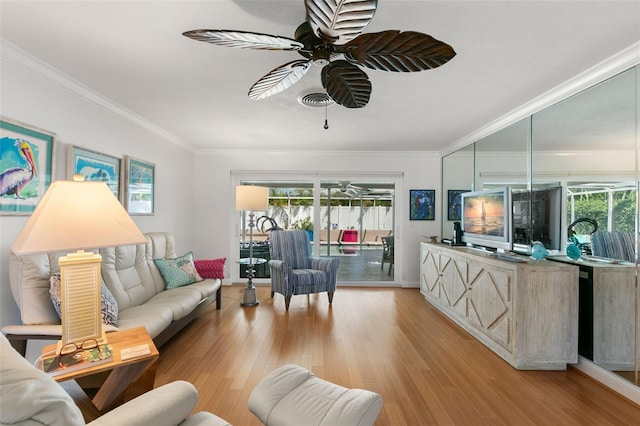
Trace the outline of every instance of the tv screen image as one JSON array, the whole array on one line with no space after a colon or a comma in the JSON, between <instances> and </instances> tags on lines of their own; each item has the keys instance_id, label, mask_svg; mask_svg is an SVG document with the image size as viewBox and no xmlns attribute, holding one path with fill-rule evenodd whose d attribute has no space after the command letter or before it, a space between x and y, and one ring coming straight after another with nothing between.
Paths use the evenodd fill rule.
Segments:
<instances>
[{"instance_id":1,"label":"tv screen image","mask_svg":"<svg viewBox=\"0 0 640 426\"><path fill-rule=\"evenodd\" d=\"M511 250L511 191L509 187L504 187L493 189L462 193L462 215L463 241L470 244L506 250Z\"/></svg>"},{"instance_id":2,"label":"tv screen image","mask_svg":"<svg viewBox=\"0 0 640 426\"><path fill-rule=\"evenodd\" d=\"M505 236L504 193L496 193L494 194L487 194L470 197L465 198L464 208L465 226L465 232L484 235L499 236Z\"/></svg>"}]
</instances>

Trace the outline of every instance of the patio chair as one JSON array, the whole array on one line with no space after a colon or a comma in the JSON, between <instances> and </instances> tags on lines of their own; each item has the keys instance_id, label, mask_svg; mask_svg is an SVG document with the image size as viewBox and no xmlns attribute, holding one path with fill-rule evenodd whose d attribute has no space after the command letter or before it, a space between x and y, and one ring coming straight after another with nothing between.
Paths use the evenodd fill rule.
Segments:
<instances>
[{"instance_id":1,"label":"patio chair","mask_svg":"<svg viewBox=\"0 0 640 426\"><path fill-rule=\"evenodd\" d=\"M364 231L364 236L362 242L370 246L382 246L382 242L381 238L385 236L389 236L391 234L391 230L374 230L368 229Z\"/></svg>"},{"instance_id":2,"label":"patio chair","mask_svg":"<svg viewBox=\"0 0 640 426\"><path fill-rule=\"evenodd\" d=\"M272 288L271 297L276 293L282 294L285 298L285 308L289 310L290 300L293 295L327 292L330 305L336 288L337 271L340 259L327 257L315 258L311 256L311 248L308 233L303 230L278 230L271 232L270 243L271 260L269 261Z\"/></svg>"},{"instance_id":3,"label":"patio chair","mask_svg":"<svg viewBox=\"0 0 640 426\"><path fill-rule=\"evenodd\" d=\"M384 268L384 263L387 262L389 263L389 269L388 274L390 277L392 267L394 264L394 241L393 236L385 236L381 238L383 246L381 266L381 270L385 269Z\"/></svg>"}]
</instances>

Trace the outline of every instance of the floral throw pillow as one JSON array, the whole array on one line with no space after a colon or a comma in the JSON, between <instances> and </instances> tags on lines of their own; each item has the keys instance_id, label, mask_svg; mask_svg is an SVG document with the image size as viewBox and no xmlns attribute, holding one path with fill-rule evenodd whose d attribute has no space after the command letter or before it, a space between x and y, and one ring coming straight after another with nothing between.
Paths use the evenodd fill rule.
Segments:
<instances>
[{"instance_id":1,"label":"floral throw pillow","mask_svg":"<svg viewBox=\"0 0 640 426\"><path fill-rule=\"evenodd\" d=\"M226 258L219 258L217 259L195 260L195 266L199 274L204 278L224 279L224 269Z\"/></svg>"},{"instance_id":2,"label":"floral throw pillow","mask_svg":"<svg viewBox=\"0 0 640 426\"><path fill-rule=\"evenodd\" d=\"M196 282L204 280L198 273L194 264L192 252L188 253L175 259L154 259L154 262L160 271L164 279L166 285L166 289L170 289L187 285Z\"/></svg>"},{"instance_id":3,"label":"floral throw pillow","mask_svg":"<svg viewBox=\"0 0 640 426\"><path fill-rule=\"evenodd\" d=\"M118 305L116 300L104 283L102 281L101 286L101 312L103 324L112 325L116 326L118 314ZM59 317L61 317L61 279L59 273L55 273L50 276L50 297L54 307Z\"/></svg>"}]
</instances>

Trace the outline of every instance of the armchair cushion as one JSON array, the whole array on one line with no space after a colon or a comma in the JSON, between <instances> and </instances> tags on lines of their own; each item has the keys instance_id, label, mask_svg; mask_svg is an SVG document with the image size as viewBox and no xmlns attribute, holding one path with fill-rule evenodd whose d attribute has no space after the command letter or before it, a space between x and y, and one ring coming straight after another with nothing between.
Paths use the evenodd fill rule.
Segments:
<instances>
[{"instance_id":1,"label":"armchair cushion","mask_svg":"<svg viewBox=\"0 0 640 426\"><path fill-rule=\"evenodd\" d=\"M310 250L311 248L308 233L303 230L291 230L289 231L273 231L271 235L270 254L271 259L275 259L286 260L292 269L307 269L311 267L310 262Z\"/></svg>"},{"instance_id":2,"label":"armchair cushion","mask_svg":"<svg viewBox=\"0 0 640 426\"><path fill-rule=\"evenodd\" d=\"M330 272L312 269L295 269L291 271L291 277L296 285L293 289L293 294L297 295L300 294L308 294L327 291L327 284L330 280Z\"/></svg>"},{"instance_id":3,"label":"armchair cushion","mask_svg":"<svg viewBox=\"0 0 640 426\"><path fill-rule=\"evenodd\" d=\"M249 399L249 409L258 419L266 425L305 425L330 426L349 425L365 426L374 424L379 414L383 402L380 395L371 391L360 389L349 389L319 378L309 371L299 366L292 364L287 364L275 370L264 378L253 390Z\"/></svg>"}]
</instances>

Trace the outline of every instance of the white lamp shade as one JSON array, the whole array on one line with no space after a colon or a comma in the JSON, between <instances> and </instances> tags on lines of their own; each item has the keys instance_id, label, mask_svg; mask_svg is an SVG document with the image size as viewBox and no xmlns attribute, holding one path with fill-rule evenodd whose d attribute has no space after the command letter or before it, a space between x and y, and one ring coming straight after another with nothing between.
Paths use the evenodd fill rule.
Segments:
<instances>
[{"instance_id":1,"label":"white lamp shade","mask_svg":"<svg viewBox=\"0 0 640 426\"><path fill-rule=\"evenodd\" d=\"M145 243L146 238L117 199L104 182L89 182L55 181L51 185L11 247L12 251L18 255L48 252L98 248Z\"/></svg>"},{"instance_id":2,"label":"white lamp shade","mask_svg":"<svg viewBox=\"0 0 640 426\"><path fill-rule=\"evenodd\" d=\"M267 211L268 207L268 200L269 190L267 187L253 186L236 186L236 210L241 211Z\"/></svg>"}]
</instances>

